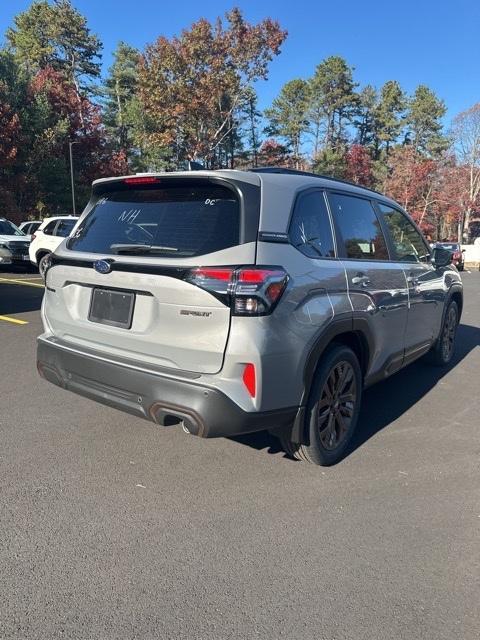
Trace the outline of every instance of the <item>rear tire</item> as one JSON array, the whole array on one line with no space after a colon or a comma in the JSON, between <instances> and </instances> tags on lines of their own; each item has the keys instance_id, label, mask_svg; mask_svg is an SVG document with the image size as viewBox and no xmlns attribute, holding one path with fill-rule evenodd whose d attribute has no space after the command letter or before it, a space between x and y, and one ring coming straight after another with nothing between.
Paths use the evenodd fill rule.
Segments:
<instances>
[{"instance_id":1,"label":"rear tire","mask_svg":"<svg viewBox=\"0 0 480 640\"><path fill-rule=\"evenodd\" d=\"M338 345L329 349L320 362L313 380L307 407L305 422L305 433L308 444L299 444L291 441L291 429L279 435L282 446L287 454L297 459L323 466L328 466L336 463L342 458L352 438L357 424L360 407L362 390L362 374L358 360L354 352L346 346Z\"/></svg>"},{"instance_id":2,"label":"rear tire","mask_svg":"<svg viewBox=\"0 0 480 640\"><path fill-rule=\"evenodd\" d=\"M41 277L45 279L45 275L47 264L47 259L49 258L50 254L51 253L47 253L42 256L38 262L38 270Z\"/></svg>"},{"instance_id":3,"label":"rear tire","mask_svg":"<svg viewBox=\"0 0 480 640\"><path fill-rule=\"evenodd\" d=\"M436 342L429 353L428 358L431 363L436 366L447 366L451 361L454 354L456 334L459 321L459 315L458 306L456 302L452 300L448 305L445 313L440 334Z\"/></svg>"}]
</instances>

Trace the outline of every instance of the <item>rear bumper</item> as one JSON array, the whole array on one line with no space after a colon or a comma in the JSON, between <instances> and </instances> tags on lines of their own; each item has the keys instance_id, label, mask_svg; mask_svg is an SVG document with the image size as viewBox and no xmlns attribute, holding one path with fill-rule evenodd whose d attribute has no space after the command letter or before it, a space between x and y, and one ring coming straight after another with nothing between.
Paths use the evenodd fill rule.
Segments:
<instances>
[{"instance_id":1,"label":"rear bumper","mask_svg":"<svg viewBox=\"0 0 480 640\"><path fill-rule=\"evenodd\" d=\"M109 406L164 426L182 424L190 433L204 437L223 437L262 430L279 428L293 423L299 407L263 412L246 412L224 393L216 389L191 381L163 375L120 363L102 359L69 347L55 339L42 336L37 341L37 367L41 376L56 385Z\"/></svg>"}]
</instances>

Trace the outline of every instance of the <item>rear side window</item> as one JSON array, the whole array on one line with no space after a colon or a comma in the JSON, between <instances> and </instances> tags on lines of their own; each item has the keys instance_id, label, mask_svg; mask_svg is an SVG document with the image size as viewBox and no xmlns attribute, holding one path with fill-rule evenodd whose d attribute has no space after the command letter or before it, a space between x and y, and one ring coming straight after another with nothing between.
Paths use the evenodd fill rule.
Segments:
<instances>
[{"instance_id":1,"label":"rear side window","mask_svg":"<svg viewBox=\"0 0 480 640\"><path fill-rule=\"evenodd\" d=\"M68 244L70 249L83 252L137 255L159 255L171 257L182 257L202 255L228 248L239 244L240 212L238 199L234 192L220 185L191 186L183 185L138 189L121 189L108 193L97 202L78 228Z\"/></svg>"},{"instance_id":2,"label":"rear side window","mask_svg":"<svg viewBox=\"0 0 480 640\"><path fill-rule=\"evenodd\" d=\"M78 220L60 220L54 235L62 237L67 237L72 230Z\"/></svg>"},{"instance_id":3,"label":"rear side window","mask_svg":"<svg viewBox=\"0 0 480 640\"><path fill-rule=\"evenodd\" d=\"M299 195L296 202L289 229L289 242L305 255L311 258L327 258L335 256L334 246L330 221L323 193L322 191L310 191Z\"/></svg>"},{"instance_id":4,"label":"rear side window","mask_svg":"<svg viewBox=\"0 0 480 640\"><path fill-rule=\"evenodd\" d=\"M391 237L394 254L394 259L399 261L414 262L426 261L429 258L430 254L422 237L410 220L401 212L394 208L384 204L378 203L379 208L383 215L386 226Z\"/></svg>"},{"instance_id":5,"label":"rear side window","mask_svg":"<svg viewBox=\"0 0 480 640\"><path fill-rule=\"evenodd\" d=\"M336 226L340 234L344 250L345 257L352 259L365 260L388 260L389 256L385 239L378 219L370 202L365 199L347 195L334 193L328 195L329 200Z\"/></svg>"},{"instance_id":6,"label":"rear side window","mask_svg":"<svg viewBox=\"0 0 480 640\"><path fill-rule=\"evenodd\" d=\"M57 224L57 220L52 220L54 221L49 222L42 230L44 234L49 235L53 235L54 231L55 228Z\"/></svg>"}]
</instances>

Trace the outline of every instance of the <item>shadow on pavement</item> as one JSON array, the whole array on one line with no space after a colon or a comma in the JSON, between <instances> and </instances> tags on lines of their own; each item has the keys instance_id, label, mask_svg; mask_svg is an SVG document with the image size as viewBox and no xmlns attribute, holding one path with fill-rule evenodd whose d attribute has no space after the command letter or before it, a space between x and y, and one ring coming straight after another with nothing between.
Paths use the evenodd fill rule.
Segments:
<instances>
[{"instance_id":1,"label":"shadow on pavement","mask_svg":"<svg viewBox=\"0 0 480 640\"><path fill-rule=\"evenodd\" d=\"M0 272L0 315L12 315L32 311L36 311L40 309L44 291L43 288L33 287L26 285L12 284L1 282L2 275Z\"/></svg>"},{"instance_id":2,"label":"shadow on pavement","mask_svg":"<svg viewBox=\"0 0 480 640\"><path fill-rule=\"evenodd\" d=\"M480 328L468 325L460 324L458 329L455 356L450 365L444 369L430 365L421 359L402 370L388 379L366 390L363 398L359 421L354 438L344 458L360 447L377 433L387 427L420 400L451 370L457 366L475 347L480 346ZM276 454L282 452L279 440L266 431L229 438L232 440L258 450L265 449L271 454ZM397 393L399 389L403 390L401 394Z\"/></svg>"}]
</instances>

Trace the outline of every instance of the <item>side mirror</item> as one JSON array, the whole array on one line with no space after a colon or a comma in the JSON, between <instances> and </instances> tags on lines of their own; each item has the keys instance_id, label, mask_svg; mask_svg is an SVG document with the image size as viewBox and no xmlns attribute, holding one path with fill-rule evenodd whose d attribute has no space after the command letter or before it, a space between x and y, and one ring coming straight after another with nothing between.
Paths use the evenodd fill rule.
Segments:
<instances>
[{"instance_id":1,"label":"side mirror","mask_svg":"<svg viewBox=\"0 0 480 640\"><path fill-rule=\"evenodd\" d=\"M439 268L448 266L452 261L453 253L447 249L442 247L436 246L433 249L432 258L432 262L435 267Z\"/></svg>"}]
</instances>

